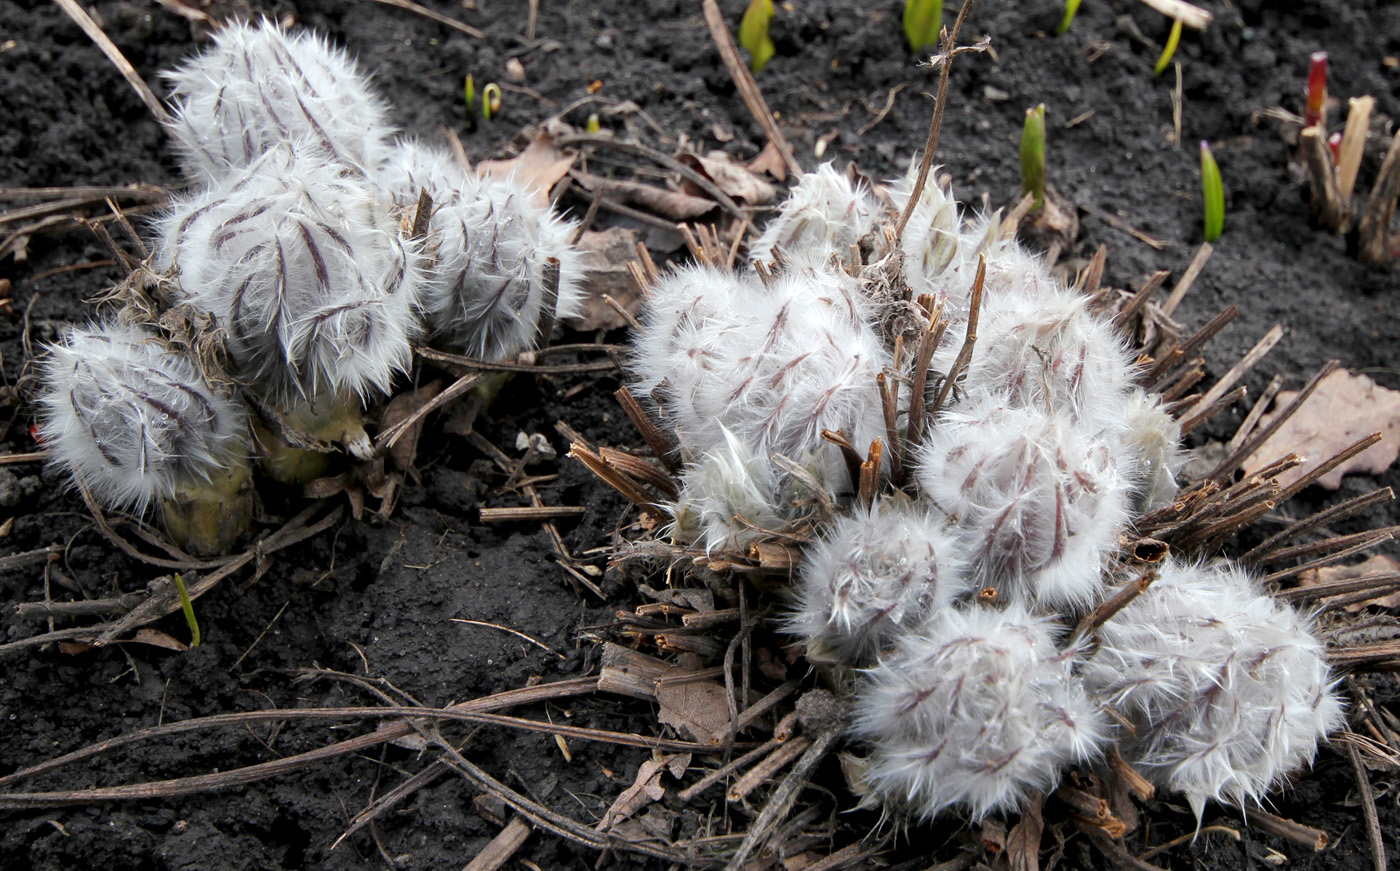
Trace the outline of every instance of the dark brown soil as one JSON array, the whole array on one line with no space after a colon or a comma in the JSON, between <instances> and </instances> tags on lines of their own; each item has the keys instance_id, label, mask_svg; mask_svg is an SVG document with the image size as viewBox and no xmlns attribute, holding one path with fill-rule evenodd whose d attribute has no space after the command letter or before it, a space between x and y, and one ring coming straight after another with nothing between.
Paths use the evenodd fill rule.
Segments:
<instances>
[{"instance_id":1,"label":"dark brown soil","mask_svg":"<svg viewBox=\"0 0 1400 871\"><path fill-rule=\"evenodd\" d=\"M1197 141L1211 141L1227 186L1226 232L1179 314L1192 329L1231 303L1242 316L1208 352L1216 376L1277 322L1289 335L1247 381L1254 392L1277 372L1294 388L1329 358L1400 388L1400 281L1349 260L1344 240L1314 231L1274 122L1253 119L1271 105L1298 110L1310 51L1331 52L1333 96L1375 95L1378 113L1400 114L1400 4L1385 1L1207 2L1216 24L1182 39L1184 148L1172 145L1171 73L1153 79L1152 64L1169 23L1131 0L1086 3L1068 36L1052 37L1060 2L981 3L967 30L990 36L995 55L967 55L956 62L938 157L968 205L1008 205L1018 194L1017 142L1025 108L1047 104L1050 184L1086 210L1071 261L1108 246L1107 282L1133 288L1158 268L1180 276L1201 240ZM427 705L441 705L543 681L591 674L614 610L640 601L632 581L611 570L600 578L607 602L573 589L536 524L483 526L479 506L512 504L491 464L461 438L428 432L421 449L422 484L410 484L391 519L351 522L276 557L267 574L250 587L241 576L197 602L205 644L184 654L131 643L82 653L32 649L4 657L0 682L0 776L113 735L202 715L278 707L374 704L374 698L344 682L300 679L313 666L383 679ZM405 130L436 141L442 124L459 131L474 160L504 150L515 133L602 88L566 119L579 126L596 108L632 100L639 112L603 115L601 122L667 151L680 141L750 160L764 142L721 65L694 1L541 2L536 40L524 39L527 3L476 0L431 5L487 32L479 41L392 6L309 0L254 7L326 32L371 70ZM443 869L463 867L499 829L473 809L474 791L449 774L332 851L349 818L427 760L395 745L236 789L183 798L3 812L0 869L386 868ZM0 4L0 187L180 182L160 127L111 65L56 5L36 0ZM854 161L877 178L898 175L925 137L935 79L903 50L897 0L795 0L773 24L778 52L759 82L806 167L821 139L827 160ZM111 267L51 272L108 258L92 234L81 228L31 239L25 260L0 260L0 277L13 282L13 317L0 316L6 449L34 451L21 384L33 350L67 322L88 317L82 301L120 277ZM1 552L64 545L47 581L56 600L139 590L160 571L123 557L95 531L81 501L39 465L0 466ZM1318 855L1272 836L1205 837L1153 859L1164 868L1272 867L1276 850L1291 869L1372 867L1349 763L1325 748L1312 772L1274 800L1277 813L1327 830L1335 846ZM112 753L11 789L56 791L181 777L267 761L370 729L370 724L291 724L194 732ZM567 764L551 737L490 726L475 733L463 752L499 779L590 825L629 782L647 752L572 741ZM560 418L597 443L637 445L612 397L612 377L567 376L511 383L480 431L509 450L518 432L544 432L565 452L553 425ZM148 82L198 48L188 23L154 2L94 2L108 33ZM561 459L545 501L590 507L585 518L561 524L573 552L603 547L628 516L623 502L573 462ZM655 735L653 710L635 701L598 695L520 712L538 719ZM500 81L511 57L526 71L493 124L472 123L462 97L463 76ZM510 867L591 868L598 856L551 834L535 833ZM1167 802L1132 841L1134 851L1190 831L1191 819ZM45 575L33 567L0 575L0 599L10 604L43 600ZM1382 826L1391 855L1400 854L1400 814L1392 775L1376 775ZM1076 837L1060 867L1111 866ZM9 617L0 644L45 631L43 622ZM910 850L934 855L949 833L909 833ZM1394 507L1354 520L1338 532L1400 522ZM1107 224L1105 212L1167 244L1159 251ZM499 624L534 637L558 655L494 629L449 621L456 617ZM1349 484L1341 495L1400 482L1397 471ZM1377 678L1380 702L1396 706L1392 677ZM1227 413L1206 436L1227 432L1244 411ZM158 627L178 639L189 632L177 616ZM711 806L695 802L681 825L695 825ZM603 865L637 867L644 861L621 855ZM737 23L742 0L725 0L726 15ZM1239 824L1212 808L1205 823Z\"/></svg>"}]
</instances>

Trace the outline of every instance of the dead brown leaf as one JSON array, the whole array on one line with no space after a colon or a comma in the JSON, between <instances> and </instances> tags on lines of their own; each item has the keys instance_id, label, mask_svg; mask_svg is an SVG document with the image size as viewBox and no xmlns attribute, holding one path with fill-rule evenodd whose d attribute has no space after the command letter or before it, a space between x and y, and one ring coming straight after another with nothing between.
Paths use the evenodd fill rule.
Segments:
<instances>
[{"instance_id":1,"label":"dead brown leaf","mask_svg":"<svg viewBox=\"0 0 1400 871\"><path fill-rule=\"evenodd\" d=\"M1400 572L1400 561L1383 554L1376 554L1357 564L1346 566L1332 566L1306 571L1299 574L1298 581L1299 586L1306 587L1329 582L1364 578L1370 576ZM1345 606L1345 610L1353 613L1372 606L1384 608L1393 608L1400 607L1400 591L1395 591L1385 595Z\"/></svg>"},{"instance_id":2,"label":"dead brown leaf","mask_svg":"<svg viewBox=\"0 0 1400 871\"><path fill-rule=\"evenodd\" d=\"M442 380L433 381L413 391L397 395L386 406L381 417L380 430L384 431L392 429L441 392ZM389 454L397 468L411 476L415 482L421 483L421 478L415 466L417 443L422 432L423 424L422 419L411 425L390 449Z\"/></svg>"},{"instance_id":3,"label":"dead brown leaf","mask_svg":"<svg viewBox=\"0 0 1400 871\"><path fill-rule=\"evenodd\" d=\"M766 173L780 182L785 180L787 172L787 167L780 151L773 142L769 141L754 160L747 164L747 169L755 173Z\"/></svg>"},{"instance_id":4,"label":"dead brown leaf","mask_svg":"<svg viewBox=\"0 0 1400 871\"><path fill-rule=\"evenodd\" d=\"M1006 837L1007 861L1011 871L1039 871L1039 854L1044 826L1042 815L1043 796L1038 791L1032 791L1023 803L1021 818Z\"/></svg>"},{"instance_id":5,"label":"dead brown leaf","mask_svg":"<svg viewBox=\"0 0 1400 871\"><path fill-rule=\"evenodd\" d=\"M679 222L689 221L713 210L717 205L714 200L627 179L610 179L576 170L572 176L582 188L591 193L603 188L607 199L626 205L632 205Z\"/></svg>"},{"instance_id":6,"label":"dead brown leaf","mask_svg":"<svg viewBox=\"0 0 1400 871\"><path fill-rule=\"evenodd\" d=\"M542 208L548 208L550 204L549 195L554 185L567 175L577 157L576 153L561 150L550 133L542 132L517 157L506 160L493 160L483 161L478 164L478 171L481 175L502 178L512 177L533 190L536 203Z\"/></svg>"},{"instance_id":7,"label":"dead brown leaf","mask_svg":"<svg viewBox=\"0 0 1400 871\"><path fill-rule=\"evenodd\" d=\"M730 723L726 691L723 686L713 681L670 682L662 681L657 684L656 696L660 706L658 717L661 723L680 729L692 741L720 746L729 735ZM682 669L670 669L665 675L681 674Z\"/></svg>"},{"instance_id":8,"label":"dead brown leaf","mask_svg":"<svg viewBox=\"0 0 1400 871\"><path fill-rule=\"evenodd\" d=\"M747 205L758 205L770 202L776 197L776 187L762 178L751 168L738 163L727 152L713 151L705 156L688 153L679 155L677 159L705 175L724 193L736 201ZM682 180L682 188L686 193L698 196L703 194L700 188L691 182Z\"/></svg>"},{"instance_id":9,"label":"dead brown leaf","mask_svg":"<svg viewBox=\"0 0 1400 871\"><path fill-rule=\"evenodd\" d=\"M144 644L160 648L179 652L183 652L189 649L188 645L165 633L151 628L142 628L135 631L129 642Z\"/></svg>"},{"instance_id":10,"label":"dead brown leaf","mask_svg":"<svg viewBox=\"0 0 1400 871\"><path fill-rule=\"evenodd\" d=\"M595 828L598 832L609 832L620 824L629 820L643 808L663 798L666 790L660 784L661 776L668 772L677 777L677 770L683 773L690 760L690 754L660 755L642 762L632 785L619 794Z\"/></svg>"},{"instance_id":11,"label":"dead brown leaf","mask_svg":"<svg viewBox=\"0 0 1400 871\"><path fill-rule=\"evenodd\" d=\"M1282 427L1243 464L1244 473L1250 474L1295 451L1310 462L1282 474L1278 480L1285 488L1302 477L1309 469L1371 433L1382 432L1382 441L1320 478L1318 484L1327 489L1337 490L1344 474L1351 472L1378 474L1388 469L1400 455L1400 392L1380 387L1369 377L1338 369L1321 381L1313 394ZM1284 409L1298 394L1288 391L1279 393L1274 409ZM1261 429L1269 424L1276 411L1263 418L1259 425Z\"/></svg>"},{"instance_id":12,"label":"dead brown leaf","mask_svg":"<svg viewBox=\"0 0 1400 871\"><path fill-rule=\"evenodd\" d=\"M605 231L588 231L583 234L577 245L582 254L582 268L585 276L582 289L583 301L580 315L569 320L569 324L578 330L617 329L627 324L625 318L602 298L606 294L628 313L635 315L641 307L642 294L626 268L628 263L637 258L637 233L628 228L611 228Z\"/></svg>"}]
</instances>

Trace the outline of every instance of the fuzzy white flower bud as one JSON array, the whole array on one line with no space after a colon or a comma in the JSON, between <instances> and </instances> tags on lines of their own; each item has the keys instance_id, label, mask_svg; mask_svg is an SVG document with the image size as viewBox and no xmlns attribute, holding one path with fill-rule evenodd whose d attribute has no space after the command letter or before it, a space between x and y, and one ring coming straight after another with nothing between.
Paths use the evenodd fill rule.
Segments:
<instances>
[{"instance_id":1,"label":"fuzzy white flower bud","mask_svg":"<svg viewBox=\"0 0 1400 871\"><path fill-rule=\"evenodd\" d=\"M945 611L917 632L902 636L893 652L864 674L856 689L855 735L871 747L861 786L890 804L928 820L954 806L979 819L991 812L1014 810L1028 790L1052 791L1065 767L1098 755L1106 732L1102 713L1089 699L1072 669L1073 652L1056 650L1054 622L1015 606L1003 610L978 607Z\"/></svg>"},{"instance_id":2,"label":"fuzzy white flower bud","mask_svg":"<svg viewBox=\"0 0 1400 871\"><path fill-rule=\"evenodd\" d=\"M798 608L789 618L788 631L805 639L809 661L827 660L854 666L866 666L900 634L904 634L950 606L955 597L969 590L955 540L944 517L936 516L902 496L887 496L841 517L807 549L797 584Z\"/></svg>"},{"instance_id":3,"label":"fuzzy white flower bud","mask_svg":"<svg viewBox=\"0 0 1400 871\"><path fill-rule=\"evenodd\" d=\"M1127 482L1118 467L1118 457L1111 443L1088 435L1065 415L1012 406L1002 397L992 397L964 410L947 412L938 419L918 459L918 481L924 493L941 509L956 517L957 534L978 583L996 588L1002 595L1052 608L1084 605L1094 600L1102 588L1101 561L1116 546L1118 533L1127 520Z\"/></svg>"},{"instance_id":4,"label":"fuzzy white flower bud","mask_svg":"<svg viewBox=\"0 0 1400 871\"><path fill-rule=\"evenodd\" d=\"M837 172L829 162L804 175L792 189L775 217L769 221L763 233L750 249L750 260L766 263L773 260L776 252L795 265L824 269L833 254L849 261L851 247L871 231L883 208L866 185L853 183L847 175Z\"/></svg>"},{"instance_id":5,"label":"fuzzy white flower bud","mask_svg":"<svg viewBox=\"0 0 1400 871\"><path fill-rule=\"evenodd\" d=\"M1171 504L1178 491L1175 476L1185 461L1180 445L1181 429L1179 421L1165 410L1158 399L1139 389L1133 389L1123 414L1122 429L1116 434L1116 440L1123 448L1127 465L1131 470L1135 508L1138 513L1145 513Z\"/></svg>"},{"instance_id":6,"label":"fuzzy white flower bud","mask_svg":"<svg viewBox=\"0 0 1400 871\"><path fill-rule=\"evenodd\" d=\"M635 367L642 391L662 387L663 403L684 443L699 453L720 445L724 427L753 450L774 451L795 459L826 452L821 430L844 430L860 450L885 432L875 378L890 361L889 354L863 316L858 292L849 276L831 272L794 270L765 288L757 280L710 268L694 268L673 273L660 281L649 296L650 313L636 347Z\"/></svg>"},{"instance_id":7,"label":"fuzzy white flower bud","mask_svg":"<svg viewBox=\"0 0 1400 871\"><path fill-rule=\"evenodd\" d=\"M1065 289L1032 288L1024 284L984 295L978 337L963 386L970 399L1001 393L1017 406L1031 406L1067 415L1092 436L1120 427L1131 381L1131 367L1123 342L1110 323L1088 312L1086 296ZM947 372L960 348L945 346L934 358L933 369Z\"/></svg>"},{"instance_id":8,"label":"fuzzy white flower bud","mask_svg":"<svg viewBox=\"0 0 1400 871\"><path fill-rule=\"evenodd\" d=\"M1132 734L1124 736L1124 755L1157 784L1183 792L1199 817L1207 799L1226 800L1238 805L1260 798L1290 773L1312 761L1319 741L1343 723L1343 710L1326 663L1323 647L1310 633L1306 621L1293 608L1259 592L1242 569L1222 562L1203 566L1164 563L1158 581L1099 630L1100 647L1084 668L1085 681L1096 697L1113 706L1132 723Z\"/></svg>"},{"instance_id":9,"label":"fuzzy white flower bud","mask_svg":"<svg viewBox=\"0 0 1400 871\"><path fill-rule=\"evenodd\" d=\"M438 340L453 349L490 360L507 359L537 344L542 322L553 316L571 317L582 309L582 260L570 240L575 226L537 204L531 191L513 179L482 178L461 168L445 152L410 142L399 142L376 176L400 205L412 213L424 188L434 201L429 226L429 252L436 260L424 293L425 316ZM559 260L559 281L552 293L545 285L545 266L550 258Z\"/></svg>"},{"instance_id":10,"label":"fuzzy white flower bud","mask_svg":"<svg viewBox=\"0 0 1400 871\"><path fill-rule=\"evenodd\" d=\"M275 147L245 171L175 203L161 222L157 265L177 270L180 284L190 303L213 314L229 336L229 352L240 376L256 382L280 400L291 401L324 393L359 396L388 389L394 376L410 364L412 343L419 331L417 303L422 283L422 259L416 243L403 241L389 203L364 179L304 142Z\"/></svg>"},{"instance_id":11,"label":"fuzzy white flower bud","mask_svg":"<svg viewBox=\"0 0 1400 871\"><path fill-rule=\"evenodd\" d=\"M245 415L239 405L213 391L191 361L165 350L158 338L136 327L112 323L84 329L70 329L43 365L41 438L51 453L51 462L67 471L105 506L142 512L152 503L172 498L181 487L195 487L247 460Z\"/></svg>"},{"instance_id":12,"label":"fuzzy white flower bud","mask_svg":"<svg viewBox=\"0 0 1400 871\"><path fill-rule=\"evenodd\" d=\"M681 491L676 501L667 506L673 518L668 533L672 538L684 542L698 541L707 551L739 548L763 535L760 530L781 528L787 516L781 503L779 478L769 458L762 452L755 453L722 426L723 444L712 449L686 468L681 477Z\"/></svg>"},{"instance_id":13,"label":"fuzzy white flower bud","mask_svg":"<svg viewBox=\"0 0 1400 871\"><path fill-rule=\"evenodd\" d=\"M175 110L168 128L189 174L216 182L247 166L278 144L300 140L313 142L338 162L365 173L379 160L390 134L385 103L371 91L367 79L345 53L312 32L289 33L267 19L257 25L232 22L215 33L212 48L165 75L171 84Z\"/></svg>"}]
</instances>

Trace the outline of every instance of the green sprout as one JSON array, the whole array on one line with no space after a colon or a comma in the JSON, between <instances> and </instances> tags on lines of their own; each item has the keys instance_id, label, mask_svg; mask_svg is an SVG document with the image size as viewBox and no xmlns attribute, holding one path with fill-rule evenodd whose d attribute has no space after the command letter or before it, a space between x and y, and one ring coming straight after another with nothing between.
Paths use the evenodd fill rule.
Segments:
<instances>
[{"instance_id":1,"label":"green sprout","mask_svg":"<svg viewBox=\"0 0 1400 871\"><path fill-rule=\"evenodd\" d=\"M195 616L193 606L181 574L176 573L173 577L184 615L191 631L191 640L190 647L199 647L201 642L201 633L199 625Z\"/></svg>"},{"instance_id":2,"label":"green sprout","mask_svg":"<svg viewBox=\"0 0 1400 871\"><path fill-rule=\"evenodd\" d=\"M1204 208L1204 241L1212 243L1219 238L1223 230L1225 208L1222 177L1218 165L1206 141L1202 140L1200 146L1202 188Z\"/></svg>"},{"instance_id":3,"label":"green sprout","mask_svg":"<svg viewBox=\"0 0 1400 871\"><path fill-rule=\"evenodd\" d=\"M750 0L741 20L738 39L739 44L749 52L751 60L751 70L754 75L758 75L777 50L770 36L770 25L775 12L772 0Z\"/></svg>"},{"instance_id":4,"label":"green sprout","mask_svg":"<svg viewBox=\"0 0 1400 871\"><path fill-rule=\"evenodd\" d=\"M590 135L595 135L599 133L601 129L600 117L597 113L593 113L588 116L586 123L586 132Z\"/></svg>"},{"instance_id":5,"label":"green sprout","mask_svg":"<svg viewBox=\"0 0 1400 871\"><path fill-rule=\"evenodd\" d=\"M1020 147L1020 156L1023 193L1031 193L1034 197L1033 211L1043 208L1045 196L1045 171L1046 167L1045 146L1046 135L1045 128L1045 107L1043 103L1032 109L1027 109Z\"/></svg>"},{"instance_id":6,"label":"green sprout","mask_svg":"<svg viewBox=\"0 0 1400 871\"><path fill-rule=\"evenodd\" d=\"M464 92L467 108L469 113L475 111L476 93L474 78L472 75L468 74L465 79Z\"/></svg>"},{"instance_id":7,"label":"green sprout","mask_svg":"<svg viewBox=\"0 0 1400 871\"><path fill-rule=\"evenodd\" d=\"M938 45L938 35L942 24L943 0L906 0L903 16L903 29L912 52L928 52Z\"/></svg>"},{"instance_id":8,"label":"green sprout","mask_svg":"<svg viewBox=\"0 0 1400 871\"><path fill-rule=\"evenodd\" d=\"M1181 19L1175 19L1173 23L1165 46L1161 55L1154 66L1154 75L1160 75L1168 66L1177 49L1181 36L1183 25Z\"/></svg>"},{"instance_id":9,"label":"green sprout","mask_svg":"<svg viewBox=\"0 0 1400 871\"><path fill-rule=\"evenodd\" d=\"M489 122L500 111L502 103L502 91L499 85L493 82L486 85L482 91L482 113L484 120Z\"/></svg>"},{"instance_id":10,"label":"green sprout","mask_svg":"<svg viewBox=\"0 0 1400 871\"><path fill-rule=\"evenodd\" d=\"M1062 20L1055 30L1056 35L1063 35L1068 31L1080 5L1081 0L1067 0Z\"/></svg>"}]
</instances>

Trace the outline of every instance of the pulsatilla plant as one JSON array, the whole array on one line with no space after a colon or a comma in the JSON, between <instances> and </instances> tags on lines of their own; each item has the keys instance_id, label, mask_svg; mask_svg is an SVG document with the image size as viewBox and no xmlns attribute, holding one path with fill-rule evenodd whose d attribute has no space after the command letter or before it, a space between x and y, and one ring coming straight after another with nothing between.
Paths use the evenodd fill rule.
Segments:
<instances>
[{"instance_id":1,"label":"pulsatilla plant","mask_svg":"<svg viewBox=\"0 0 1400 871\"><path fill-rule=\"evenodd\" d=\"M480 178L454 165L442 152L395 140L385 105L350 58L313 33L290 33L265 20L255 25L232 23L216 33L210 48L168 75L175 107L167 127L192 185L157 221L152 271L160 278L159 299L115 293L128 304L119 318L160 330L171 307L197 314L199 336L175 343L226 352L201 355L199 366L153 339L136 341L127 327L107 327L106 339L83 333L55 348L51 372L70 367L90 390L65 393L55 385L45 401L56 461L111 507L135 508L185 499L186 483L217 483L256 447L269 474L284 482L305 483L325 473L332 444L367 462L378 456L361 420L365 406L387 393L413 363L413 346L427 333L451 349L501 360L546 340L554 318L577 310L581 263L570 242L572 228L515 181ZM203 413L240 432L237 439L199 435ZM128 452L115 451L101 432L121 419L143 436L113 436ZM211 391L191 373L207 371L239 400ZM84 363L71 348L93 349L124 348ZM239 450L216 452L213 442L236 442ZM228 536L201 547L228 548ZM155 407L169 407L169 416L147 415ZM165 510L168 526L182 513Z\"/></svg>"},{"instance_id":2,"label":"pulsatilla plant","mask_svg":"<svg viewBox=\"0 0 1400 871\"><path fill-rule=\"evenodd\" d=\"M1181 792L1198 812L1204 801L1253 802L1314 756L1318 741L1339 724L1340 703L1308 619L1256 590L1242 570L1227 563L1165 562L1156 585L1113 617L1091 620L1125 584L1124 538L1136 520L1174 506L1181 427L1159 398L1143 389L1126 343L1099 303L1063 285L1037 257L1002 235L999 214L964 220L950 191L928 184L913 203L914 176L889 185L890 204L826 167L805 175L751 250L752 271L690 265L658 277L648 296L632 359L634 389L653 399L680 447L671 524L662 530L685 554L738 563L777 543L799 551L786 626L854 711L846 730L859 754L846 761L850 785L867 803L926 820L953 811L975 819L1015 810L1028 795L1055 789L1066 769L1097 764L1112 748L1159 787Z\"/></svg>"}]
</instances>

